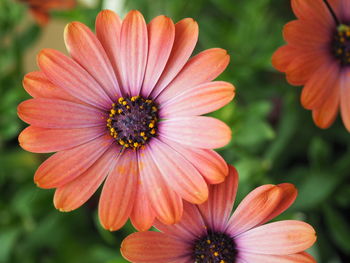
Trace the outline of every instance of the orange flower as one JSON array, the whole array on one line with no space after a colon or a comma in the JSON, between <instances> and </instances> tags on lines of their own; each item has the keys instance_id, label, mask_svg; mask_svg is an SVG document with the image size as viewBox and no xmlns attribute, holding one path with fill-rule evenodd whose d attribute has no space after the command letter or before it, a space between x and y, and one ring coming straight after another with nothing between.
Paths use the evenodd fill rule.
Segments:
<instances>
[{"instance_id":1,"label":"orange flower","mask_svg":"<svg viewBox=\"0 0 350 263\"><path fill-rule=\"evenodd\" d=\"M155 217L168 224L175 223L180 219L183 209L182 198L192 203L203 203L208 197L208 184L223 182L229 171L223 159L211 149L225 146L231 140L231 130L226 124L212 117L198 116L221 108L233 99L235 91L231 84L223 81L213 81L229 64L229 56L225 50L215 48L204 51L189 59L197 41L198 27L194 19L186 18L174 25L170 18L163 16L156 17L147 26L141 13L132 10L123 21L113 12L106 10L99 14L96 21L96 35L86 26L78 22L71 23L65 28L64 39L71 58L55 50L45 49L38 55L38 63L41 71L27 74L24 79L24 87L33 98L22 103L17 107L20 118L31 125L19 135L20 144L24 149L34 152L58 152L45 161L36 172L34 180L41 188L57 188L54 199L55 207L63 211L71 211L86 202L106 178L99 204L99 214L102 225L108 230L116 230L123 226L129 216L137 229L146 230L151 226Z\"/></svg>"},{"instance_id":2,"label":"orange flower","mask_svg":"<svg viewBox=\"0 0 350 263\"><path fill-rule=\"evenodd\" d=\"M286 263L298 262L309 263L316 263L313 257L303 251L313 245L316 240L315 230L309 224L295 220L287 220L264 224L284 212L294 201L298 192L292 184L266 185L257 188L245 197L231 216L231 212L234 202L238 185L238 176L234 167L230 166L230 174L224 183L210 186L210 192L208 201L200 205L184 203L184 214L179 223L169 226L158 222L154 225L162 232L140 232L131 234L122 242L121 249L122 255L131 262L154 263L187 263L191 262L200 263L210 262L215 263L249 263L253 262Z\"/></svg>"},{"instance_id":3,"label":"orange flower","mask_svg":"<svg viewBox=\"0 0 350 263\"><path fill-rule=\"evenodd\" d=\"M304 85L301 96L301 102L304 108L312 110L314 122L321 128L328 128L334 121L340 108L342 119L347 130L350 131L350 0L291 0L292 7L298 19L287 23L283 31L285 40L288 44L279 48L273 56L272 61L275 68L286 73L288 82L293 85Z\"/></svg>"},{"instance_id":4,"label":"orange flower","mask_svg":"<svg viewBox=\"0 0 350 263\"><path fill-rule=\"evenodd\" d=\"M38 23L43 26L44 25L48 22L50 17L49 12L52 9L70 9L74 7L76 3L75 4L75 0L20 0L18 1L24 2L28 5L31 13Z\"/></svg>"}]
</instances>

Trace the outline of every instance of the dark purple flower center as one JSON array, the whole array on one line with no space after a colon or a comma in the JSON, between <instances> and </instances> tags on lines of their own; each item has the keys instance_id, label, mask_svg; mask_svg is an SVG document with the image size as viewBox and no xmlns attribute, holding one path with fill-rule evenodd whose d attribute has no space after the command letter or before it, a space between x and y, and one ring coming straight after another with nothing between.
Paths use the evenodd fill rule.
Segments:
<instances>
[{"instance_id":1,"label":"dark purple flower center","mask_svg":"<svg viewBox=\"0 0 350 263\"><path fill-rule=\"evenodd\" d=\"M107 121L107 125L110 135L115 138L118 144L126 148L136 149L144 146L151 138L156 136L158 117L158 109L156 105L152 100L143 98L139 96L135 96L130 98L126 98L120 97L117 102L113 104Z\"/></svg>"},{"instance_id":2,"label":"dark purple flower center","mask_svg":"<svg viewBox=\"0 0 350 263\"><path fill-rule=\"evenodd\" d=\"M350 26L349 26L342 24L338 26L337 30L334 35L332 45L332 53L341 64L343 66L349 66L350 64Z\"/></svg>"},{"instance_id":3,"label":"dark purple flower center","mask_svg":"<svg viewBox=\"0 0 350 263\"><path fill-rule=\"evenodd\" d=\"M228 235L224 233L216 232L209 231L208 234L194 241L193 250L193 258L195 263L232 263L236 262L236 258L237 254L236 245L233 238Z\"/></svg>"}]
</instances>

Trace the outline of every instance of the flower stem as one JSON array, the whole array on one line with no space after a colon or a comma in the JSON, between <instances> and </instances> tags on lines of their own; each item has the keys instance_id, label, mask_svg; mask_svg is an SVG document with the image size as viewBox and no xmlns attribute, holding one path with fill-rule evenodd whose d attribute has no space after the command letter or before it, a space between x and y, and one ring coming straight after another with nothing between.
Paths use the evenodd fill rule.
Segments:
<instances>
[{"instance_id":1,"label":"flower stem","mask_svg":"<svg viewBox=\"0 0 350 263\"><path fill-rule=\"evenodd\" d=\"M331 14L337 26L341 25L340 24L340 22L335 13L333 9L329 3L328 0L323 0Z\"/></svg>"}]
</instances>

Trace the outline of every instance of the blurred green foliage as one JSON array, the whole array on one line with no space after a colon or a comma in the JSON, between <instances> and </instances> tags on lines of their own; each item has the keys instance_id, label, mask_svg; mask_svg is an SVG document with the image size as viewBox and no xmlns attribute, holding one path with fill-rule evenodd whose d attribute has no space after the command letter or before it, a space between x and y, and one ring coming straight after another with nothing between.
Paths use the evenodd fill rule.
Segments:
<instances>
[{"instance_id":1,"label":"blurred green foliage","mask_svg":"<svg viewBox=\"0 0 350 263\"><path fill-rule=\"evenodd\" d=\"M200 36L196 51L214 47L226 48L231 56L231 63L220 79L234 83L237 93L234 102L213 114L230 125L233 131L233 138L231 144L219 151L228 162L236 166L240 174L239 200L256 186L267 183L292 182L299 188L299 195L295 204L279 218L294 218L307 221L317 229L318 243L309 251L316 257L318 262L350 262L350 225L349 221L350 195L350 137L339 119L329 130L320 130L313 124L310 112L302 109L299 100L301 88L288 86L284 76L273 69L270 60L273 53L283 42L281 30L285 23L293 19L289 0L197 0L191 1L169 0L127 0L124 10L137 9L143 12L147 21L158 14L165 14L177 21L185 17L192 17L199 22ZM36 24L26 23L26 7L11 0L0 0L0 219L0 263L53 263L94 262L113 263L126 262L120 257L119 246L122 238L134 231L130 224L116 233L105 231L99 225L96 212L98 195L77 211L66 214L56 211L52 204L53 191L38 189L32 182L33 173L46 156L26 152L18 146L17 136L26 125L17 118L16 109L18 103L29 97L23 90L21 83L24 74L23 55L40 38L41 30ZM75 10L54 13L55 19L81 21L93 28L95 17L103 3L99 3L95 9L79 6Z\"/></svg>"}]
</instances>

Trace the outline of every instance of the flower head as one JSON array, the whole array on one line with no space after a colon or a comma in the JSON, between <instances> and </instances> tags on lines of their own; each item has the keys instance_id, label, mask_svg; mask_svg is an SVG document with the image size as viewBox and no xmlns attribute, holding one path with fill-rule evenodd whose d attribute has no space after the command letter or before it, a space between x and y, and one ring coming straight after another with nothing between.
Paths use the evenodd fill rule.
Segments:
<instances>
[{"instance_id":1,"label":"flower head","mask_svg":"<svg viewBox=\"0 0 350 263\"><path fill-rule=\"evenodd\" d=\"M264 185L257 188L245 197L230 217L235 198L238 184L238 176L234 167L230 166L230 174L224 183L210 186L210 192L208 201L199 205L184 203L184 214L180 222L174 225L165 225L159 222L154 225L162 232L140 232L131 234L122 242L121 249L122 255L131 262L148 263L187 263L191 262L200 263L246 263L250 262L291 263L299 262L308 263L316 262L311 256L303 251L314 245L316 238L315 230L309 225L303 222L294 220L288 220L264 224L277 216L287 209L295 200L297 191L293 185L287 183L276 185Z\"/></svg>"},{"instance_id":2,"label":"flower head","mask_svg":"<svg viewBox=\"0 0 350 263\"><path fill-rule=\"evenodd\" d=\"M312 110L313 118L316 125L322 128L328 128L334 121L338 113L339 107L344 124L349 132L350 130L350 0L292 0L292 7L298 19L287 23L283 31L287 44L276 51L272 59L274 67L281 71L286 73L288 82L293 85L304 85L301 96L301 102L305 109Z\"/></svg>"},{"instance_id":3,"label":"flower head","mask_svg":"<svg viewBox=\"0 0 350 263\"><path fill-rule=\"evenodd\" d=\"M58 210L71 211L86 202L106 178L99 203L99 216L102 224L106 229L115 230L123 226L129 216L136 229L145 230L151 226L155 217L167 224L175 223L180 219L183 209L182 198L192 203L203 203L208 197L208 185L223 182L228 173L228 168L223 159L211 149L225 146L231 138L231 132L228 126L215 118L198 116L216 110L231 101L234 96L234 88L229 82L213 81L228 65L229 57L224 49L215 48L204 51L189 59L198 38L198 25L193 19L185 18L174 25L170 18L163 16L156 17L147 26L141 13L132 10L123 21L114 12L106 10L100 13L96 20L96 35L86 26L77 22L70 23L65 29L64 38L70 57L55 50L45 49L38 56L38 63L41 71L27 74L24 79L24 87L33 98L20 104L17 110L20 118L31 125L20 134L19 142L24 149L34 152L57 152L43 163L36 172L34 179L38 186L44 188L56 188L54 203Z\"/></svg>"},{"instance_id":4,"label":"flower head","mask_svg":"<svg viewBox=\"0 0 350 263\"><path fill-rule=\"evenodd\" d=\"M49 12L52 9L70 9L74 7L76 3L75 4L75 0L23 0L18 0L27 4L31 13L38 23L43 26L44 25L48 22L50 17Z\"/></svg>"}]
</instances>

